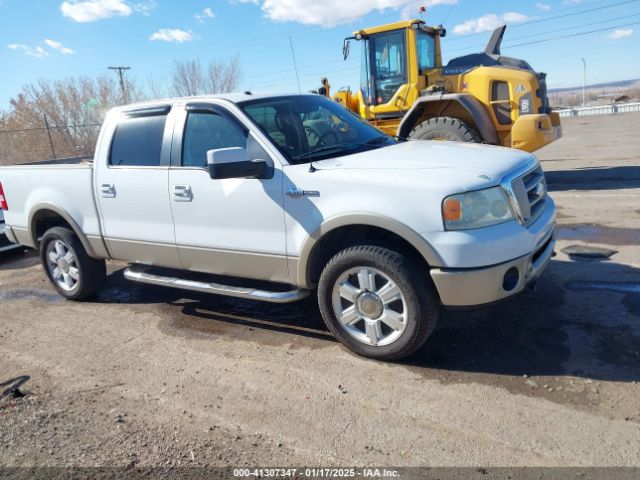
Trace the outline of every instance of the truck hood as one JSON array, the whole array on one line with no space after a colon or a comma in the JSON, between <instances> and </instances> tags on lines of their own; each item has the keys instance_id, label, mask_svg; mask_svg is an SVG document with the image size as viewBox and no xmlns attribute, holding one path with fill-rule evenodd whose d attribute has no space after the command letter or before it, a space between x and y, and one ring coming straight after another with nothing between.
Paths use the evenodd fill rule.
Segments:
<instances>
[{"instance_id":1,"label":"truck hood","mask_svg":"<svg viewBox=\"0 0 640 480\"><path fill-rule=\"evenodd\" d=\"M538 161L534 156L525 152L507 148L467 143L440 141L409 141L390 146L321 161L313 163L315 168L322 170L344 169L359 170L386 170L385 174L402 173L406 175L408 170L414 171L411 175L423 176L420 171L427 170L426 174L432 180L439 178L450 180L454 177L460 182L470 186L496 184L508 173L517 168L522 168L529 163L532 169Z\"/></svg>"}]
</instances>

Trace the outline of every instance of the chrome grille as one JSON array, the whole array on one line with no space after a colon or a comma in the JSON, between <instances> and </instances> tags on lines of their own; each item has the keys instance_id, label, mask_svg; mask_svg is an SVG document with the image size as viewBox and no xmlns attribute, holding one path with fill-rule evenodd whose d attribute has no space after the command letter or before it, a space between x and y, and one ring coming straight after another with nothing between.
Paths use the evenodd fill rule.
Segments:
<instances>
[{"instance_id":1,"label":"chrome grille","mask_svg":"<svg viewBox=\"0 0 640 480\"><path fill-rule=\"evenodd\" d=\"M520 211L521 220L524 224L528 224L537 219L544 209L544 205L547 197L547 187L545 178L541 166L537 167L524 175L514 180L511 186Z\"/></svg>"}]
</instances>

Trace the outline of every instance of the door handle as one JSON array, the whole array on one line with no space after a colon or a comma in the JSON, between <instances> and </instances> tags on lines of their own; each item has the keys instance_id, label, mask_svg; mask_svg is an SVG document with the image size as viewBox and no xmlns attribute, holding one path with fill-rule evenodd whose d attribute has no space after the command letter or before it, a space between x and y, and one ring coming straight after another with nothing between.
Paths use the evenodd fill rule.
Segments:
<instances>
[{"instance_id":1,"label":"door handle","mask_svg":"<svg viewBox=\"0 0 640 480\"><path fill-rule=\"evenodd\" d=\"M112 183L103 183L100 188L101 196L105 198L115 198L116 194L115 185Z\"/></svg>"},{"instance_id":2,"label":"door handle","mask_svg":"<svg viewBox=\"0 0 640 480\"><path fill-rule=\"evenodd\" d=\"M193 195L192 190L190 185L172 185L172 194L174 201L179 202L191 202L193 199Z\"/></svg>"}]
</instances>

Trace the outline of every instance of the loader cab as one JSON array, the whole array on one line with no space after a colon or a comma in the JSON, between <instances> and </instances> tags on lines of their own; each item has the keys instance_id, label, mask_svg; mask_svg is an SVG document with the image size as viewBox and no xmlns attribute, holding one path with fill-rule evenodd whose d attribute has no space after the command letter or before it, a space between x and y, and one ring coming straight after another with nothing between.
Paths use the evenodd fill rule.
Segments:
<instances>
[{"instance_id":1,"label":"loader cab","mask_svg":"<svg viewBox=\"0 0 640 480\"><path fill-rule=\"evenodd\" d=\"M440 27L427 27L422 20L410 20L359 31L345 40L345 57L349 52L349 42L353 40L357 41L361 50L361 68L359 89L357 93L359 114L363 117L381 126L387 121L397 121L412 105L426 86L426 73L441 66L440 37L446 32Z\"/></svg>"}]
</instances>

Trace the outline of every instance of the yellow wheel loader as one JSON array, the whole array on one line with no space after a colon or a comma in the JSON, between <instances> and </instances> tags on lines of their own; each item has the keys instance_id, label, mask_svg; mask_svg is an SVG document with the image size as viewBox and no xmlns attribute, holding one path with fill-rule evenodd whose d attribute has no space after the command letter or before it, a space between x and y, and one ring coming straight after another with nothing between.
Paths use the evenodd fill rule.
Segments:
<instances>
[{"instance_id":1,"label":"yellow wheel loader","mask_svg":"<svg viewBox=\"0 0 640 480\"><path fill-rule=\"evenodd\" d=\"M484 52L454 58L443 67L440 40L447 32L442 26L429 27L422 20L414 19L357 31L345 40L343 50L344 58L348 58L351 41L357 41L362 46L360 86L356 92L346 89L338 91L334 99L387 133L404 138L448 140L485 143L510 147L532 152L560 138L562 134L559 116L550 110L546 90L545 73L536 73L526 61L502 56L500 46L506 26L502 26L494 31ZM330 84L324 78L319 93L330 96Z\"/></svg>"}]
</instances>

